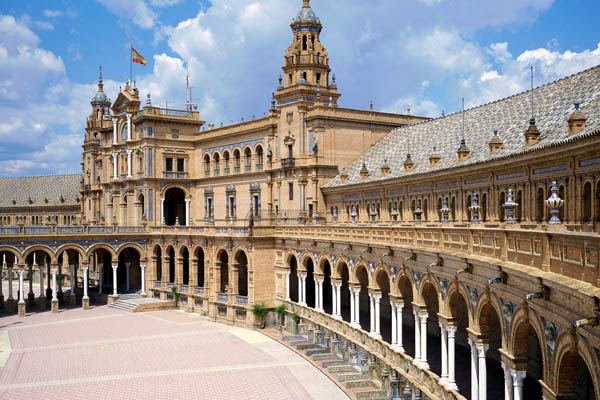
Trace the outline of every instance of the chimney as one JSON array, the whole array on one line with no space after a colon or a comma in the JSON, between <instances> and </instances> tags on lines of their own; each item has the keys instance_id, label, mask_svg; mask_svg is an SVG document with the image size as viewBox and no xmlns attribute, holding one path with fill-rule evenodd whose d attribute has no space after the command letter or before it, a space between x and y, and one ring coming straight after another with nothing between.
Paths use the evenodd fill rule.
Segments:
<instances>
[{"instance_id":1,"label":"chimney","mask_svg":"<svg viewBox=\"0 0 600 400\"><path fill-rule=\"evenodd\" d=\"M363 163L362 167L360 171L360 175L361 179L364 179L368 177L369 173L365 163L364 164L364 160Z\"/></svg>"},{"instance_id":2,"label":"chimney","mask_svg":"<svg viewBox=\"0 0 600 400\"><path fill-rule=\"evenodd\" d=\"M430 167L432 168L438 165L441 159L441 157L437 151L436 146L433 147L433 152L430 156L429 159L430 163Z\"/></svg>"},{"instance_id":3,"label":"chimney","mask_svg":"<svg viewBox=\"0 0 600 400\"><path fill-rule=\"evenodd\" d=\"M342 168L342 173L341 171L340 178L341 182L346 182L348 179L348 174L345 168Z\"/></svg>"},{"instance_id":4,"label":"chimney","mask_svg":"<svg viewBox=\"0 0 600 400\"><path fill-rule=\"evenodd\" d=\"M499 152L503 149L503 143L501 139L499 138L497 129L496 131L495 129L494 132L493 136L490 141L489 144L490 155L493 155Z\"/></svg>"},{"instance_id":5,"label":"chimney","mask_svg":"<svg viewBox=\"0 0 600 400\"><path fill-rule=\"evenodd\" d=\"M414 166L414 162L412 161L410 153L409 154L408 152L407 157L404 163L404 168L406 172L410 172L413 170Z\"/></svg>"},{"instance_id":6,"label":"chimney","mask_svg":"<svg viewBox=\"0 0 600 400\"><path fill-rule=\"evenodd\" d=\"M580 103L574 103L575 110L569 117L567 121L569 129L569 136L577 135L580 132L586 127L586 123L587 119L585 115L579 111Z\"/></svg>"},{"instance_id":7,"label":"chimney","mask_svg":"<svg viewBox=\"0 0 600 400\"><path fill-rule=\"evenodd\" d=\"M536 144L539 140L540 136L540 132L536 125L535 118L531 118L530 120L530 124L525 134L526 146L530 146Z\"/></svg>"}]
</instances>

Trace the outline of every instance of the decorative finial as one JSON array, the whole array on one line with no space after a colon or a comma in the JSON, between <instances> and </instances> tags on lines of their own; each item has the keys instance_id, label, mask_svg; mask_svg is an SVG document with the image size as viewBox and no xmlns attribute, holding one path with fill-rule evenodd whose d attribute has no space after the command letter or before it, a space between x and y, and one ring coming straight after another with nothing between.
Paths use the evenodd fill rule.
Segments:
<instances>
[{"instance_id":1,"label":"decorative finial","mask_svg":"<svg viewBox=\"0 0 600 400\"><path fill-rule=\"evenodd\" d=\"M271 109L274 110L276 109L276 101L274 93L272 93L271 105Z\"/></svg>"},{"instance_id":2,"label":"decorative finial","mask_svg":"<svg viewBox=\"0 0 600 400\"><path fill-rule=\"evenodd\" d=\"M102 83L103 81L102 72L102 68L100 63L99 70L99 83Z\"/></svg>"},{"instance_id":3,"label":"decorative finial","mask_svg":"<svg viewBox=\"0 0 600 400\"><path fill-rule=\"evenodd\" d=\"M373 101L370 101L370 110L373 111L374 106Z\"/></svg>"},{"instance_id":4,"label":"decorative finial","mask_svg":"<svg viewBox=\"0 0 600 400\"><path fill-rule=\"evenodd\" d=\"M310 0L303 0L303 8L310 8Z\"/></svg>"},{"instance_id":5,"label":"decorative finial","mask_svg":"<svg viewBox=\"0 0 600 400\"><path fill-rule=\"evenodd\" d=\"M531 76L531 109L532 115L531 119L534 121L535 121L535 117L534 98L534 92L533 94L534 88L534 70L533 65L530 66Z\"/></svg>"},{"instance_id":6,"label":"decorative finial","mask_svg":"<svg viewBox=\"0 0 600 400\"><path fill-rule=\"evenodd\" d=\"M151 95L149 92L147 95L146 104L147 106L151 106L152 105L151 102Z\"/></svg>"},{"instance_id":7,"label":"decorative finial","mask_svg":"<svg viewBox=\"0 0 600 400\"><path fill-rule=\"evenodd\" d=\"M465 113L464 100L464 96L462 99L462 142L464 145L465 129Z\"/></svg>"}]
</instances>

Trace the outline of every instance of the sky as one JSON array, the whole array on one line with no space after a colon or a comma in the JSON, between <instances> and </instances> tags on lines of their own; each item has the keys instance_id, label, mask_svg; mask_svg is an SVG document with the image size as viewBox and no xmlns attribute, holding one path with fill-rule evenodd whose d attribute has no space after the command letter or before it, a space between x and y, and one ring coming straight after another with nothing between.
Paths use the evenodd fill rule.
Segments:
<instances>
[{"instance_id":1,"label":"sky","mask_svg":"<svg viewBox=\"0 0 600 400\"><path fill-rule=\"evenodd\" d=\"M115 100L121 85L129 78L131 45L149 61L146 66L133 65L133 78L143 97L150 93L154 105L183 108L185 101L185 76L188 69L201 119L220 125L260 116L270 108L271 93L276 90L285 48L292 43L291 22L303 4L300 0L26 0L2 0L0 7L0 177L79 173L86 118L91 112L90 100L97 91L98 69L102 65L106 95ZM467 108L497 100L529 88L529 66L534 65L537 86L600 64L600 33L595 20L600 13L599 0L311 0L311 6L323 24L321 41L327 49L341 95L340 107L367 109L372 100L377 111L410 113L431 117L459 111L464 97Z\"/></svg>"}]
</instances>

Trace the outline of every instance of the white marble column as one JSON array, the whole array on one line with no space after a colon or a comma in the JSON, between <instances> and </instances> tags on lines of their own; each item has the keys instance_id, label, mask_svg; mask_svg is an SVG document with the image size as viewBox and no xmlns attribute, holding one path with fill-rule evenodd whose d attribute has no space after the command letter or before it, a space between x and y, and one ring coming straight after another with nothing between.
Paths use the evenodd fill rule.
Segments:
<instances>
[{"instance_id":1,"label":"white marble column","mask_svg":"<svg viewBox=\"0 0 600 400\"><path fill-rule=\"evenodd\" d=\"M456 384L455 373L455 339L457 328L456 326L447 326L448 346L448 378L446 386L449 389L453 390L457 390L458 388Z\"/></svg>"},{"instance_id":2,"label":"white marble column","mask_svg":"<svg viewBox=\"0 0 600 400\"><path fill-rule=\"evenodd\" d=\"M19 280L19 303L25 303L24 296L24 270L23 268L19 268L18 270Z\"/></svg>"},{"instance_id":3,"label":"white marble column","mask_svg":"<svg viewBox=\"0 0 600 400\"><path fill-rule=\"evenodd\" d=\"M127 150L127 178L132 178L132 150Z\"/></svg>"},{"instance_id":4,"label":"white marble column","mask_svg":"<svg viewBox=\"0 0 600 400\"><path fill-rule=\"evenodd\" d=\"M39 267L40 286L40 298L44 298L45 297L44 286L44 267L45 266L41 265ZM1 296L1 291L0 294Z\"/></svg>"},{"instance_id":5,"label":"white marble column","mask_svg":"<svg viewBox=\"0 0 600 400\"><path fill-rule=\"evenodd\" d=\"M421 345L420 322L420 317L418 311L414 310L413 311L415 319L415 356L414 360L416 365L420 365L421 361Z\"/></svg>"},{"instance_id":6,"label":"white marble column","mask_svg":"<svg viewBox=\"0 0 600 400\"><path fill-rule=\"evenodd\" d=\"M440 382L445 383L448 379L448 362L447 339L447 329L445 324L439 323L440 328L441 332L440 339L441 337L441 377Z\"/></svg>"},{"instance_id":7,"label":"white marble column","mask_svg":"<svg viewBox=\"0 0 600 400\"><path fill-rule=\"evenodd\" d=\"M400 351L404 352L405 350L403 346L403 317L402 312L404 305L403 303L397 303L395 308L396 312L396 333L397 341L396 348Z\"/></svg>"},{"instance_id":8,"label":"white marble column","mask_svg":"<svg viewBox=\"0 0 600 400\"><path fill-rule=\"evenodd\" d=\"M115 118L112 119L113 125L113 144L117 144L117 139L118 135L117 128L117 119Z\"/></svg>"},{"instance_id":9,"label":"white marble column","mask_svg":"<svg viewBox=\"0 0 600 400\"><path fill-rule=\"evenodd\" d=\"M378 338L381 338L380 329L380 306L381 294L377 294L373 296L375 309L375 319L374 317L375 325L375 332L374 336Z\"/></svg>"},{"instance_id":10,"label":"white marble column","mask_svg":"<svg viewBox=\"0 0 600 400\"><path fill-rule=\"evenodd\" d=\"M361 328L360 321L360 293L361 289L359 288L355 288L354 294L355 312L355 327L357 328Z\"/></svg>"},{"instance_id":11,"label":"white marble column","mask_svg":"<svg viewBox=\"0 0 600 400\"><path fill-rule=\"evenodd\" d=\"M354 289L351 287L349 287L350 297L350 322L351 326L355 326L356 324L355 311L355 302Z\"/></svg>"},{"instance_id":12,"label":"white marble column","mask_svg":"<svg viewBox=\"0 0 600 400\"><path fill-rule=\"evenodd\" d=\"M335 284L336 290L336 308L337 306L335 317L339 319L342 319L341 310L341 283L337 283Z\"/></svg>"},{"instance_id":13,"label":"white marble column","mask_svg":"<svg viewBox=\"0 0 600 400\"><path fill-rule=\"evenodd\" d=\"M166 198L162 197L159 199L161 200L160 213L160 220L162 225L166 224L165 219L164 207L165 199Z\"/></svg>"},{"instance_id":14,"label":"white marble column","mask_svg":"<svg viewBox=\"0 0 600 400\"><path fill-rule=\"evenodd\" d=\"M130 267L131 263L127 262L125 263L126 281L126 292L129 292L130 288Z\"/></svg>"},{"instance_id":15,"label":"white marble column","mask_svg":"<svg viewBox=\"0 0 600 400\"><path fill-rule=\"evenodd\" d=\"M84 288L83 295L83 299L81 300L89 299L88 294L88 274L89 268L88 266L84 266L82 267L83 271L83 290Z\"/></svg>"},{"instance_id":16,"label":"white marble column","mask_svg":"<svg viewBox=\"0 0 600 400\"><path fill-rule=\"evenodd\" d=\"M315 279L315 309L318 311L323 312L323 295L322 286L323 280L321 280Z\"/></svg>"},{"instance_id":17,"label":"white marble column","mask_svg":"<svg viewBox=\"0 0 600 400\"><path fill-rule=\"evenodd\" d=\"M114 152L112 153L113 161L113 178L114 180L118 179L118 157L119 153L118 152Z\"/></svg>"},{"instance_id":18,"label":"white marble column","mask_svg":"<svg viewBox=\"0 0 600 400\"><path fill-rule=\"evenodd\" d=\"M290 271L286 271L286 298L285 296L286 301L291 301L290 296L290 287L291 283L290 278Z\"/></svg>"},{"instance_id":19,"label":"white marble column","mask_svg":"<svg viewBox=\"0 0 600 400\"><path fill-rule=\"evenodd\" d=\"M478 362L478 358L476 345L469 337L468 342L471 349L471 400L479 400Z\"/></svg>"},{"instance_id":20,"label":"white marble column","mask_svg":"<svg viewBox=\"0 0 600 400\"><path fill-rule=\"evenodd\" d=\"M487 400L487 379L486 356L487 351L489 348L489 344L483 343L477 343L478 363L478 367L479 389L479 400Z\"/></svg>"},{"instance_id":21,"label":"white marble column","mask_svg":"<svg viewBox=\"0 0 600 400\"><path fill-rule=\"evenodd\" d=\"M132 140L132 116L131 114L127 114L127 140L130 141Z\"/></svg>"},{"instance_id":22,"label":"white marble column","mask_svg":"<svg viewBox=\"0 0 600 400\"><path fill-rule=\"evenodd\" d=\"M185 226L189 226L190 224L190 200L191 199L187 198L185 200Z\"/></svg>"},{"instance_id":23,"label":"white marble column","mask_svg":"<svg viewBox=\"0 0 600 400\"><path fill-rule=\"evenodd\" d=\"M394 301L390 300L391 312L391 344L393 348L397 348L397 328L396 309L396 305Z\"/></svg>"},{"instance_id":24,"label":"white marble column","mask_svg":"<svg viewBox=\"0 0 600 400\"><path fill-rule=\"evenodd\" d=\"M13 300L13 286L12 282L13 278L13 269L12 267L8 267L8 280L9 284L8 291L8 300Z\"/></svg>"},{"instance_id":25,"label":"white marble column","mask_svg":"<svg viewBox=\"0 0 600 400\"><path fill-rule=\"evenodd\" d=\"M504 395L505 400L513 400L514 395L513 380L511 370L511 368L503 362L502 361L502 366L504 373L504 387L505 397Z\"/></svg>"},{"instance_id":26,"label":"white marble column","mask_svg":"<svg viewBox=\"0 0 600 400\"><path fill-rule=\"evenodd\" d=\"M428 313L423 311L420 315L420 320L421 326L420 330L421 336L421 363L424 368L429 368L427 357L427 325Z\"/></svg>"},{"instance_id":27,"label":"white marble column","mask_svg":"<svg viewBox=\"0 0 600 400\"><path fill-rule=\"evenodd\" d=\"M113 296L118 296L117 285L117 274L118 264L114 264L112 265L113 273Z\"/></svg>"},{"instance_id":28,"label":"white marble column","mask_svg":"<svg viewBox=\"0 0 600 400\"><path fill-rule=\"evenodd\" d=\"M370 325L369 332L372 336L375 332L375 312L374 299L373 294L369 293L369 307Z\"/></svg>"},{"instance_id":29,"label":"white marble column","mask_svg":"<svg viewBox=\"0 0 600 400\"><path fill-rule=\"evenodd\" d=\"M303 275L302 276L302 303L305 307L307 305L306 300L306 280L307 276Z\"/></svg>"},{"instance_id":30,"label":"white marble column","mask_svg":"<svg viewBox=\"0 0 600 400\"><path fill-rule=\"evenodd\" d=\"M301 304L303 303L302 290L302 278L300 273L297 273L298 291L298 303Z\"/></svg>"},{"instance_id":31,"label":"white marble column","mask_svg":"<svg viewBox=\"0 0 600 400\"><path fill-rule=\"evenodd\" d=\"M524 380L526 376L527 371L516 371L511 369L511 373L513 382L513 400L524 400L523 393Z\"/></svg>"},{"instance_id":32,"label":"white marble column","mask_svg":"<svg viewBox=\"0 0 600 400\"><path fill-rule=\"evenodd\" d=\"M146 265L144 264L140 264L141 274L141 291L140 295L145 296L145 271Z\"/></svg>"},{"instance_id":33,"label":"white marble column","mask_svg":"<svg viewBox=\"0 0 600 400\"><path fill-rule=\"evenodd\" d=\"M57 297L57 270L58 269L54 268L52 270L52 301L56 301L58 300Z\"/></svg>"},{"instance_id":34,"label":"white marble column","mask_svg":"<svg viewBox=\"0 0 600 400\"><path fill-rule=\"evenodd\" d=\"M333 281L332 283L331 281L332 295L332 310L331 314L335 317L337 314L337 296L336 291L337 293L337 288Z\"/></svg>"}]
</instances>

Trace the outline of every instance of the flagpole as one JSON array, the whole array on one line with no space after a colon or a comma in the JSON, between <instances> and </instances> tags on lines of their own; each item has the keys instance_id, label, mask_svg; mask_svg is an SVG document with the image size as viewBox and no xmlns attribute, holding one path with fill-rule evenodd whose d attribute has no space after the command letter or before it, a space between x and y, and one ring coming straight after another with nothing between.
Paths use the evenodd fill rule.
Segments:
<instances>
[{"instance_id":1,"label":"flagpole","mask_svg":"<svg viewBox=\"0 0 600 400\"><path fill-rule=\"evenodd\" d=\"M132 83L132 68L133 60L132 62L133 54L133 50L132 43L131 41L130 48L130 79L129 84L131 87Z\"/></svg>"}]
</instances>

